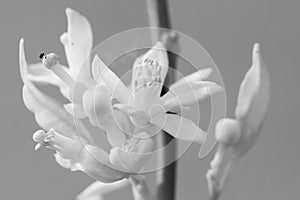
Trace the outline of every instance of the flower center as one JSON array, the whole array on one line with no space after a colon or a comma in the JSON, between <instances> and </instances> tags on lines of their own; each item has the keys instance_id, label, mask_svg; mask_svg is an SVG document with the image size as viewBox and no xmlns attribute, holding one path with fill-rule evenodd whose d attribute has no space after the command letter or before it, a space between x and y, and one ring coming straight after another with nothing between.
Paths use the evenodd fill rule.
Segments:
<instances>
[{"instance_id":1,"label":"flower center","mask_svg":"<svg viewBox=\"0 0 300 200\"><path fill-rule=\"evenodd\" d=\"M149 108L159 99L162 86L161 71L161 66L157 60L147 58L137 65L133 70L133 89L129 104L137 111L143 111L147 113Z\"/></svg>"},{"instance_id":2,"label":"flower center","mask_svg":"<svg viewBox=\"0 0 300 200\"><path fill-rule=\"evenodd\" d=\"M144 87L149 87L154 84L161 84L161 67L158 62L157 60L146 58L143 62L139 63L137 67L134 69L134 73L136 78L134 84L134 88L137 89Z\"/></svg>"}]
</instances>

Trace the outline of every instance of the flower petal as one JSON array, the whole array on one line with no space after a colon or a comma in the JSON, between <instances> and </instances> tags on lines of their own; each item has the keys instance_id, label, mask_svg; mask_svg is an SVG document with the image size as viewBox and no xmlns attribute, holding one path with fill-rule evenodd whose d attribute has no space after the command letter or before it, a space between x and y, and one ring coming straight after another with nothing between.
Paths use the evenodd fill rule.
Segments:
<instances>
[{"instance_id":1,"label":"flower petal","mask_svg":"<svg viewBox=\"0 0 300 200\"><path fill-rule=\"evenodd\" d=\"M90 24L86 18L76 11L67 7L66 12L68 24L68 30L66 33L62 34L60 39L65 49L66 55L69 65L70 69L69 70L72 77L84 83L91 83L92 81L90 70L90 61L89 57L91 52L92 46L92 32Z\"/></svg>"},{"instance_id":2,"label":"flower petal","mask_svg":"<svg viewBox=\"0 0 300 200\"><path fill-rule=\"evenodd\" d=\"M19 46L19 56L20 68L21 76L24 83L24 78L30 80L28 81L36 82L42 84L50 84L58 87L64 97L68 98L68 88L66 84L60 79L50 70L44 66L43 65L42 63L31 64L27 64L25 56L24 45L24 40L23 37L20 41ZM66 71L68 67L63 66L62 66Z\"/></svg>"},{"instance_id":3,"label":"flower petal","mask_svg":"<svg viewBox=\"0 0 300 200\"><path fill-rule=\"evenodd\" d=\"M97 180L108 183L127 178L129 174L116 170L110 162L108 158L108 154L100 148L98 147L87 144L85 140L79 137L75 137L71 138L63 135L52 129L48 133L41 130L36 132L33 136L33 140L41 145L58 152L63 156L63 158L71 160L73 165L69 168L73 171L79 170L84 172L88 175ZM65 167L69 167L67 162L63 161L60 158L59 163Z\"/></svg>"},{"instance_id":4,"label":"flower petal","mask_svg":"<svg viewBox=\"0 0 300 200\"><path fill-rule=\"evenodd\" d=\"M24 41L25 40L21 39L20 44L19 61L21 76L24 83L23 92L23 98L25 106L32 112L34 113L37 123L44 129L48 132L51 128L55 128L59 132L63 133L69 136L76 135L77 131L73 118L64 110L61 104L54 99L43 93L28 79L28 65L26 61L24 50ZM87 137L88 140L92 142L91 136L88 131L83 124L79 122L77 127L79 132Z\"/></svg>"},{"instance_id":5,"label":"flower petal","mask_svg":"<svg viewBox=\"0 0 300 200\"><path fill-rule=\"evenodd\" d=\"M123 146L122 148L116 147L112 149L111 150L109 157L110 161L115 165L121 166L121 167L126 169L126 171L131 172L137 172L141 170L141 169L146 163L150 158L152 154L151 153L154 144L152 140L149 135L145 132L140 132L142 133L137 134L132 138L127 141Z\"/></svg>"},{"instance_id":6,"label":"flower petal","mask_svg":"<svg viewBox=\"0 0 300 200\"><path fill-rule=\"evenodd\" d=\"M121 103L127 104L129 99L130 94L129 93L127 88L124 84L114 72L110 70L102 60L96 55L93 60L92 65L92 70L94 79L98 82L100 81L104 81L109 88L109 89L112 93L112 96L116 97Z\"/></svg>"},{"instance_id":7,"label":"flower petal","mask_svg":"<svg viewBox=\"0 0 300 200\"><path fill-rule=\"evenodd\" d=\"M72 103L68 103L70 104L64 104L64 107L67 112L72 116L76 117L77 118L83 118L87 117L87 116L84 111L82 107L82 106Z\"/></svg>"},{"instance_id":8,"label":"flower petal","mask_svg":"<svg viewBox=\"0 0 300 200\"><path fill-rule=\"evenodd\" d=\"M89 145L85 145L82 151L79 159L80 169L94 179L100 181L104 183L110 183L127 178L131 175L130 174L117 170L116 167L111 164L109 160L108 155L106 152L99 148L95 146Z\"/></svg>"},{"instance_id":9,"label":"flower petal","mask_svg":"<svg viewBox=\"0 0 300 200\"><path fill-rule=\"evenodd\" d=\"M88 186L88 187L78 195L76 199L79 200L104 200L104 196L109 194L112 193L116 192L130 184L129 180L127 179L122 179L124 180L117 181L113 183L104 183L97 181Z\"/></svg>"},{"instance_id":10,"label":"flower petal","mask_svg":"<svg viewBox=\"0 0 300 200\"><path fill-rule=\"evenodd\" d=\"M164 105L165 109L169 111L169 110L179 106L184 106L193 104L201 100L210 96L215 93L222 91L222 87L212 82L204 82L206 83L204 87L197 88L195 89L189 90L182 92L177 93L179 94L173 94L172 91L169 92L163 96L160 100L162 105Z\"/></svg>"},{"instance_id":11,"label":"flower petal","mask_svg":"<svg viewBox=\"0 0 300 200\"><path fill-rule=\"evenodd\" d=\"M113 121L108 124L106 124L103 128L105 132L107 138L109 142L112 147L121 147L124 143L126 139L126 137L125 135L118 125Z\"/></svg>"},{"instance_id":12,"label":"flower petal","mask_svg":"<svg viewBox=\"0 0 300 200\"><path fill-rule=\"evenodd\" d=\"M75 164L73 160L66 158L60 153L58 152L57 151L54 155L56 162L62 167L67 169L71 169L71 167Z\"/></svg>"},{"instance_id":13,"label":"flower petal","mask_svg":"<svg viewBox=\"0 0 300 200\"><path fill-rule=\"evenodd\" d=\"M168 58L167 51L165 47L162 42L157 42L141 59L141 61L143 61L147 59L154 60L158 61L158 62L161 67L161 81L163 82L165 79L166 75L168 71L169 63Z\"/></svg>"},{"instance_id":14,"label":"flower petal","mask_svg":"<svg viewBox=\"0 0 300 200\"><path fill-rule=\"evenodd\" d=\"M262 62L260 53L259 44L255 44L253 48L252 59L252 65L241 84L238 97L237 106L235 112L236 118L241 121L249 128L249 132L254 133L252 132L258 133L261 128L266 116L270 95L270 80L268 70Z\"/></svg>"},{"instance_id":15,"label":"flower petal","mask_svg":"<svg viewBox=\"0 0 300 200\"><path fill-rule=\"evenodd\" d=\"M188 75L180 79L171 85L169 89L171 90L175 90L175 88L179 87L186 84L189 84L196 81L200 81L204 80L208 78L212 72L212 69L210 68L205 68Z\"/></svg>"},{"instance_id":16,"label":"flower petal","mask_svg":"<svg viewBox=\"0 0 300 200\"><path fill-rule=\"evenodd\" d=\"M195 123L188 119L177 115L169 114L161 114L152 119L151 122L153 124L164 130L175 138L181 140L191 142L196 142L200 144L202 144L205 140L207 133L200 129Z\"/></svg>"},{"instance_id":17,"label":"flower petal","mask_svg":"<svg viewBox=\"0 0 300 200\"><path fill-rule=\"evenodd\" d=\"M40 126L44 129L48 131L53 128L67 136L71 137L78 134L78 132L90 142L93 143L93 140L87 128L80 121L76 120L70 115L65 111L61 104L54 99L50 97L43 93L35 87L33 83L27 81L23 88L23 97L24 103L29 110L34 113L35 119ZM76 121L74 124L74 120Z\"/></svg>"}]
</instances>

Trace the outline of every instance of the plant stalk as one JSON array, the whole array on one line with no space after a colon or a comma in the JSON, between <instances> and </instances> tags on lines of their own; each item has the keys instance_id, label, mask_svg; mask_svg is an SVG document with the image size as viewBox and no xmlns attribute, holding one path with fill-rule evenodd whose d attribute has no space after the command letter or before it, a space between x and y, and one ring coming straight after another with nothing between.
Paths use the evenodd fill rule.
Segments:
<instances>
[{"instance_id":1,"label":"plant stalk","mask_svg":"<svg viewBox=\"0 0 300 200\"><path fill-rule=\"evenodd\" d=\"M176 67L176 55L170 52L173 47L177 47L177 38L171 30L171 24L169 15L168 4L167 0L146 0L147 4L148 17L150 26L155 27L166 28L164 29L153 29L152 34L152 40L155 42L160 41L164 42L166 47L168 51L169 67L174 69L169 70L168 74L164 83L163 91L161 95L165 94L168 90L168 88L175 80L175 75L174 70ZM176 142L169 143L175 138L164 132L158 140L159 148L164 147L168 144L168 148L164 148L162 152L158 157L158 163L165 167L157 172L157 183L156 200L175 200L176 192ZM173 161L170 165L170 161Z\"/></svg>"}]
</instances>

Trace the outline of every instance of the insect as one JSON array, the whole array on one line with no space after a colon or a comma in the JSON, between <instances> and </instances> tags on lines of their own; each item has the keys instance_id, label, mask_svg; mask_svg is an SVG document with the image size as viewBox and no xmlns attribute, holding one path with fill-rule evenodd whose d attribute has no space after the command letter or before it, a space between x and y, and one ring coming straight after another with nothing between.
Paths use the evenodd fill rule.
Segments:
<instances>
[{"instance_id":1,"label":"insect","mask_svg":"<svg viewBox=\"0 0 300 200\"><path fill-rule=\"evenodd\" d=\"M43 51L39 56L40 59L44 59L42 58L46 55Z\"/></svg>"}]
</instances>

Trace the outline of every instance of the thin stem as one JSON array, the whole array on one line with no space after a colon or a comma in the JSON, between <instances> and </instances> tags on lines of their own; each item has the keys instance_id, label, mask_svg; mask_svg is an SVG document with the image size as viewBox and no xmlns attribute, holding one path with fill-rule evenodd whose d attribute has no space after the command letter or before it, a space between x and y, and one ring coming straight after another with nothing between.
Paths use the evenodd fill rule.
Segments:
<instances>
[{"instance_id":1,"label":"thin stem","mask_svg":"<svg viewBox=\"0 0 300 200\"><path fill-rule=\"evenodd\" d=\"M145 177L141 176L137 177L139 176L133 177L135 176L129 178L130 181L132 186L133 196L134 196L134 200L152 200L152 196L147 186L145 179Z\"/></svg>"},{"instance_id":2,"label":"thin stem","mask_svg":"<svg viewBox=\"0 0 300 200\"><path fill-rule=\"evenodd\" d=\"M168 166L157 172L157 186L156 200L175 200L176 184L176 146L175 142L170 143L174 138L165 132L159 139L159 143L160 147L168 146L158 157L158 163L162 166L168 165ZM146 0L147 4L148 17L150 26L155 27L166 28L164 29L153 29L152 38L153 42L160 41L164 42L168 51L169 67L175 69L176 64L176 55L170 52L173 47L177 46L177 39L175 35L170 31L171 27L171 23L169 17L168 5L167 0ZM166 94L168 86L175 81L175 77L174 70L169 70L169 72L164 83L165 86L161 94Z\"/></svg>"}]
</instances>

